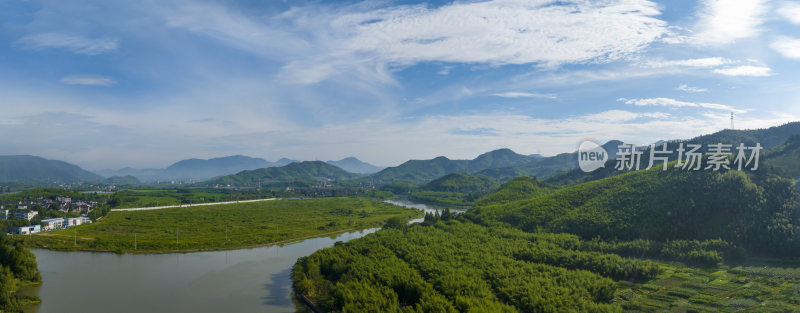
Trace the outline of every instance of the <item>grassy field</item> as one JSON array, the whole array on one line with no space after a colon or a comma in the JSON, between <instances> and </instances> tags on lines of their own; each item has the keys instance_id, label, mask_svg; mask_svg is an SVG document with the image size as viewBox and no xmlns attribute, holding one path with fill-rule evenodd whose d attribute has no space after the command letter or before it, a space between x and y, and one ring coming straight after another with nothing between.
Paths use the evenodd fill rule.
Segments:
<instances>
[{"instance_id":1,"label":"grassy field","mask_svg":"<svg viewBox=\"0 0 800 313\"><path fill-rule=\"evenodd\" d=\"M271 244L352 230L382 226L386 219L397 216L404 218L420 217L422 213L414 209L399 207L383 203L378 200L345 198L341 199L319 199L283 200L249 203L127 212L112 212L98 222L68 229L37 234L25 238L27 246L71 250L78 249L101 250L132 253L143 253L223 249Z\"/></svg>"},{"instance_id":2,"label":"grassy field","mask_svg":"<svg viewBox=\"0 0 800 313\"><path fill-rule=\"evenodd\" d=\"M796 312L800 310L800 268L788 267L784 268L773 265L749 267L735 266L723 266L703 269L687 267L679 264L665 265L666 270L656 279L643 284L637 284L621 281L615 295L614 302L619 302L626 311L665 312Z\"/></svg>"}]
</instances>

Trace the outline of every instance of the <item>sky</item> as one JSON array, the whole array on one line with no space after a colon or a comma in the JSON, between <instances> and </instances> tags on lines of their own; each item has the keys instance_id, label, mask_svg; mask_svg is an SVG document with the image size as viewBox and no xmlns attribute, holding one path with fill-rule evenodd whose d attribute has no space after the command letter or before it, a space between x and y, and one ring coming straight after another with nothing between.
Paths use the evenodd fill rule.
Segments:
<instances>
[{"instance_id":1,"label":"sky","mask_svg":"<svg viewBox=\"0 0 800 313\"><path fill-rule=\"evenodd\" d=\"M181 159L244 155L274 160L284 157L302 160L337 160L351 155L376 165L393 166L410 159L427 159L442 155L454 159L470 159L493 149L508 148L520 153L549 155L574 151L581 140L620 140L641 145L665 139L685 139L729 128L732 111L737 129L769 127L800 120L800 1L735 0L667 1L619 0L593 1L356 1L152 0L130 1L104 0L0 0L0 155L28 154L66 161L91 170L126 167L163 168Z\"/></svg>"}]
</instances>

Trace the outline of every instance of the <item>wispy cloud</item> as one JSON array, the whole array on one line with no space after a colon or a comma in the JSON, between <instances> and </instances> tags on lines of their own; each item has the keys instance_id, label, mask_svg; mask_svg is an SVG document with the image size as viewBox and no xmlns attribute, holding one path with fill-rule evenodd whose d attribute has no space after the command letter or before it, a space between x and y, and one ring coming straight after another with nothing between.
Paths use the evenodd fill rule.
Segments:
<instances>
[{"instance_id":1,"label":"wispy cloud","mask_svg":"<svg viewBox=\"0 0 800 313\"><path fill-rule=\"evenodd\" d=\"M545 94L526 92L520 92L508 91L510 92L494 93L490 95L499 97L508 98L535 98L554 99L558 98L553 94Z\"/></svg>"},{"instance_id":2,"label":"wispy cloud","mask_svg":"<svg viewBox=\"0 0 800 313\"><path fill-rule=\"evenodd\" d=\"M513 64L537 64L550 67L562 64L612 61L638 53L666 33L666 23L654 17L660 14L655 3L642 0L593 2L545 3L504 0L480 2L457 2L435 8L424 6L399 6L356 12L338 12L334 14L318 12L318 8L297 8L282 16L303 32L317 34L310 37L310 49L285 65L283 73L293 81L304 84L316 83L345 72L359 72L384 78L391 69L426 62L474 63L495 66ZM298 19L306 23L297 23Z\"/></svg>"},{"instance_id":3,"label":"wispy cloud","mask_svg":"<svg viewBox=\"0 0 800 313\"><path fill-rule=\"evenodd\" d=\"M741 76L764 77L773 75L771 68L763 66L744 65L742 66L733 67L722 69L716 69L712 72L728 76Z\"/></svg>"},{"instance_id":4,"label":"wispy cloud","mask_svg":"<svg viewBox=\"0 0 800 313\"><path fill-rule=\"evenodd\" d=\"M666 118L670 116L668 113L659 112L649 113L639 113L622 110L611 110L603 112L585 115L580 118L589 121L597 121L616 122L629 121L640 118Z\"/></svg>"},{"instance_id":5,"label":"wispy cloud","mask_svg":"<svg viewBox=\"0 0 800 313\"><path fill-rule=\"evenodd\" d=\"M727 105L711 103L695 102L690 102L682 101L670 98L656 98L634 99L619 98L618 101L622 101L626 104L632 104L638 106L659 106L682 107L696 107L719 110L729 111L739 113L744 113L748 111L746 110L737 109Z\"/></svg>"},{"instance_id":6,"label":"wispy cloud","mask_svg":"<svg viewBox=\"0 0 800 313\"><path fill-rule=\"evenodd\" d=\"M795 59L800 59L800 39L798 39L787 37L779 37L778 39L770 44L770 48L780 53L785 57ZM798 18L800 19L800 15ZM797 13L800 14L800 12Z\"/></svg>"},{"instance_id":7,"label":"wispy cloud","mask_svg":"<svg viewBox=\"0 0 800 313\"><path fill-rule=\"evenodd\" d=\"M705 92L709 90L706 88L701 88L690 86L686 84L683 84L675 88L677 90L694 93L695 93Z\"/></svg>"},{"instance_id":8,"label":"wispy cloud","mask_svg":"<svg viewBox=\"0 0 800 313\"><path fill-rule=\"evenodd\" d=\"M702 45L710 45L729 44L737 40L754 36L761 32L760 26L764 21L764 16L768 11L768 0L703 0L701 2L703 7L700 12L699 17L700 19L696 26L695 34L688 40L692 43Z\"/></svg>"},{"instance_id":9,"label":"wispy cloud","mask_svg":"<svg viewBox=\"0 0 800 313\"><path fill-rule=\"evenodd\" d=\"M703 68L714 67L732 63L732 61L728 59L720 57L711 57L707 58L698 58L694 59L674 60L648 61L643 65L654 68L675 67L684 67Z\"/></svg>"},{"instance_id":10,"label":"wispy cloud","mask_svg":"<svg viewBox=\"0 0 800 313\"><path fill-rule=\"evenodd\" d=\"M104 76L96 75L80 74L63 77L59 82L69 85L79 85L102 86L112 86L118 83L112 78Z\"/></svg>"},{"instance_id":11,"label":"wispy cloud","mask_svg":"<svg viewBox=\"0 0 800 313\"><path fill-rule=\"evenodd\" d=\"M118 48L119 39L107 37L94 38L56 33L41 33L39 34L29 35L21 38L15 42L15 46L22 49L35 50L39 50L51 48L64 49L77 54L91 55L95 55L114 50Z\"/></svg>"},{"instance_id":12,"label":"wispy cloud","mask_svg":"<svg viewBox=\"0 0 800 313\"><path fill-rule=\"evenodd\" d=\"M794 24L800 25L800 4L792 2L788 2L783 4L776 12L790 22Z\"/></svg>"}]
</instances>

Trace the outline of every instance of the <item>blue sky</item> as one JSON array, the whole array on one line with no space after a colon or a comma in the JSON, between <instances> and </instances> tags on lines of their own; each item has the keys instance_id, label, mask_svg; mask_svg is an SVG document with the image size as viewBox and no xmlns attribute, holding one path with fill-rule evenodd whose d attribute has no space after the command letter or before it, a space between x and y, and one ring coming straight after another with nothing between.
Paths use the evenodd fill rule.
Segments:
<instances>
[{"instance_id":1,"label":"blue sky","mask_svg":"<svg viewBox=\"0 0 800 313\"><path fill-rule=\"evenodd\" d=\"M116 1L0 0L0 145L3 154L31 154L74 163L88 169L132 167L164 167L185 157L207 158L240 154L273 160L283 157L307 160L326 160L354 156L377 165L396 165L406 160L436 157L469 158L493 149L508 147L520 153L550 155L574 150L583 138L648 143L663 139L689 138L727 128L731 111L736 113L736 128L759 128L800 120L800 1L739 0L735 1L459 1L455 2L331 1Z\"/></svg>"}]
</instances>

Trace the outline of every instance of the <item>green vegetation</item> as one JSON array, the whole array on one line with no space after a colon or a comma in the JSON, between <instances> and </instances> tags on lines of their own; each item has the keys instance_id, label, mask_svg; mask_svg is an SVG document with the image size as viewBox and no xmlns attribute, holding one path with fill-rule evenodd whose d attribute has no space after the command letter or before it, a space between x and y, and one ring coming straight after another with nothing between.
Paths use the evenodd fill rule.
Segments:
<instances>
[{"instance_id":1,"label":"green vegetation","mask_svg":"<svg viewBox=\"0 0 800 313\"><path fill-rule=\"evenodd\" d=\"M657 169L618 174L558 190L553 185L531 178L517 178L506 183L495 193L477 201L471 210L455 217L449 212L438 215L427 214L424 224L408 226L395 225L370 235L320 251L299 260L292 272L295 291L303 295L324 311L333 312L374 311L391 312L595 312L656 311L691 312L766 311L783 312L800 310L800 272L793 268L776 269L776 264L750 265L755 259L792 260L800 255L798 203L793 181L766 172L712 171L688 171ZM783 149L794 151L789 142Z\"/></svg>"},{"instance_id":2,"label":"green vegetation","mask_svg":"<svg viewBox=\"0 0 800 313\"><path fill-rule=\"evenodd\" d=\"M543 182L531 177L523 176L511 180L503 184L498 191L480 199L476 204L477 205L489 204L493 203L497 204L501 204L517 200L528 199L551 193L554 189L554 188Z\"/></svg>"},{"instance_id":3,"label":"green vegetation","mask_svg":"<svg viewBox=\"0 0 800 313\"><path fill-rule=\"evenodd\" d=\"M774 148L764 154L764 166L769 172L783 177L794 178L800 178L800 135L794 135L784 145Z\"/></svg>"},{"instance_id":4,"label":"green vegetation","mask_svg":"<svg viewBox=\"0 0 800 313\"><path fill-rule=\"evenodd\" d=\"M57 249L83 249L125 252L157 252L226 249L283 242L327 234L372 227L380 227L386 219L393 217L406 219L421 215L418 210L393 206L373 199L306 199L302 200L282 200L141 211L126 211L112 212L98 222L58 231L36 234L30 237L20 237L29 246Z\"/></svg>"},{"instance_id":5,"label":"green vegetation","mask_svg":"<svg viewBox=\"0 0 800 313\"><path fill-rule=\"evenodd\" d=\"M142 183L136 177L129 175L125 175L127 176L115 176L107 178L104 182L107 184L120 186L121 185L139 185Z\"/></svg>"},{"instance_id":6,"label":"green vegetation","mask_svg":"<svg viewBox=\"0 0 800 313\"><path fill-rule=\"evenodd\" d=\"M615 286L614 278L637 280L653 278L662 270L655 262L625 258L611 254L580 250L580 242L575 236L554 234L531 234L505 227L488 227L452 220L433 222L430 226L412 225L407 230L387 229L335 247L321 250L298 261L292 273L296 291L307 296L325 311L364 312L550 312L572 311L611 312L619 311L619 305L612 303Z\"/></svg>"},{"instance_id":7,"label":"green vegetation","mask_svg":"<svg viewBox=\"0 0 800 313\"><path fill-rule=\"evenodd\" d=\"M19 295L16 292L20 286L41 282L41 275L38 269L35 256L19 242L15 242L4 236L0 236L0 312L20 312L23 305L33 302L38 302L39 298Z\"/></svg>"},{"instance_id":8,"label":"green vegetation","mask_svg":"<svg viewBox=\"0 0 800 313\"><path fill-rule=\"evenodd\" d=\"M309 181L314 182L319 181L351 179L359 177L359 175L347 172L335 166L319 161L308 161L302 162L292 163L282 167L273 167L241 172L237 174L224 176L219 178L210 180L202 184L211 186L216 185L249 186L255 186L266 185L273 182L288 181Z\"/></svg>"},{"instance_id":9,"label":"green vegetation","mask_svg":"<svg viewBox=\"0 0 800 313\"><path fill-rule=\"evenodd\" d=\"M762 181L754 181L743 172L729 171L725 173L710 171L689 172L677 170L662 171L658 169L634 172L562 189L547 195L505 203L483 203L470 213L475 219L487 224L499 221L527 231L571 232L587 239L598 237L606 240L619 239L700 240L720 238L754 252L781 255L798 246L794 239L796 221L793 182L782 178L758 178Z\"/></svg>"},{"instance_id":10,"label":"green vegetation","mask_svg":"<svg viewBox=\"0 0 800 313\"><path fill-rule=\"evenodd\" d=\"M412 192L409 198L414 201L423 203L440 205L461 206L468 206L478 199L486 195L492 191L497 187L498 183L492 178L480 175L474 175L459 173L452 173L434 180L420 187L415 191Z\"/></svg>"},{"instance_id":11,"label":"green vegetation","mask_svg":"<svg viewBox=\"0 0 800 313\"><path fill-rule=\"evenodd\" d=\"M476 173L486 169L515 166L526 164L534 160L528 156L520 155L508 149L499 149L481 155L472 160L451 160L442 156L429 160L410 160L398 166L387 168L371 176L375 180L382 183L388 183L398 181L404 181L418 183L424 183L451 173Z\"/></svg>"}]
</instances>

